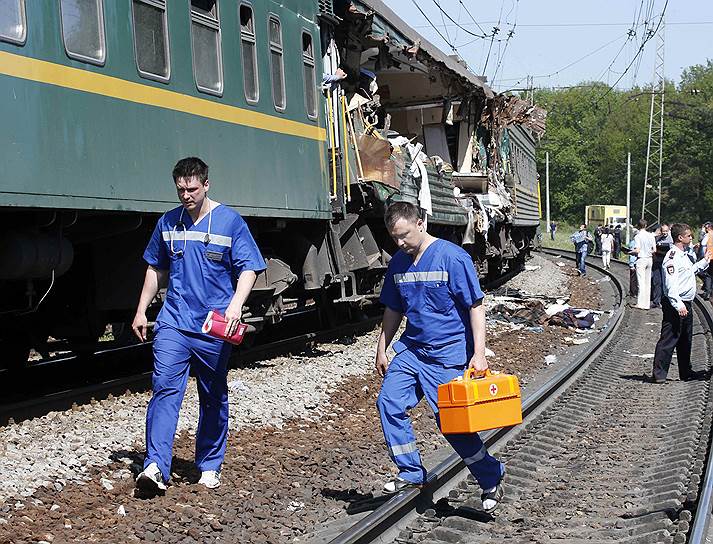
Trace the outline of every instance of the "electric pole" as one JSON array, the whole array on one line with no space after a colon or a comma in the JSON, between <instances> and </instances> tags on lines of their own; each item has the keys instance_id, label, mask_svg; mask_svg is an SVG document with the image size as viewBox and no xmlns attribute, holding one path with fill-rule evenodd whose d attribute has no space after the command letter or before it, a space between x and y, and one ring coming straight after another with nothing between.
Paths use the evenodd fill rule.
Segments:
<instances>
[{"instance_id":1,"label":"electric pole","mask_svg":"<svg viewBox=\"0 0 713 544\"><path fill-rule=\"evenodd\" d=\"M664 42L665 26L663 18L658 32L654 78L652 84L649 128L643 194L642 212L641 217L645 219L650 218L655 218L657 223L661 222L661 214L662 178L663 154L664 117L664 90L665 86L664 69ZM649 170L654 171L658 178L649 179Z\"/></svg>"},{"instance_id":2,"label":"electric pole","mask_svg":"<svg viewBox=\"0 0 713 544\"><path fill-rule=\"evenodd\" d=\"M626 206L627 211L626 224L626 238L627 248L630 241L631 221L630 219L631 215L630 205L631 179L631 152L628 152L627 157L627 183Z\"/></svg>"}]
</instances>

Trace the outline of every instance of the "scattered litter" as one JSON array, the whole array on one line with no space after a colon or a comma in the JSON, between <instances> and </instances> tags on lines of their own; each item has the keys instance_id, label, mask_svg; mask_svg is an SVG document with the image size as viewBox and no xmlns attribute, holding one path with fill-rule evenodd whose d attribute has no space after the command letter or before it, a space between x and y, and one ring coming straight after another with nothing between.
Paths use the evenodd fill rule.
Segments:
<instances>
[{"instance_id":1,"label":"scattered litter","mask_svg":"<svg viewBox=\"0 0 713 544\"><path fill-rule=\"evenodd\" d=\"M100 480L100 484L108 491L112 491L114 488L112 481L105 478L101 478Z\"/></svg>"},{"instance_id":2,"label":"scattered litter","mask_svg":"<svg viewBox=\"0 0 713 544\"><path fill-rule=\"evenodd\" d=\"M629 354L633 357L635 357L645 359L649 359L653 358L655 354L653 353L649 353L651 354Z\"/></svg>"},{"instance_id":3,"label":"scattered litter","mask_svg":"<svg viewBox=\"0 0 713 544\"><path fill-rule=\"evenodd\" d=\"M552 316L561 312L571 307L564 303L558 302L547 307L545 311L546 311L547 315Z\"/></svg>"},{"instance_id":4,"label":"scattered litter","mask_svg":"<svg viewBox=\"0 0 713 544\"><path fill-rule=\"evenodd\" d=\"M228 383L228 387L232 394L237 394L249 392L249 387L245 385L242 380L237 379Z\"/></svg>"},{"instance_id":5,"label":"scattered litter","mask_svg":"<svg viewBox=\"0 0 713 544\"><path fill-rule=\"evenodd\" d=\"M485 350L485 356L488 357L495 357L495 353L493 351L486 347Z\"/></svg>"},{"instance_id":6,"label":"scattered litter","mask_svg":"<svg viewBox=\"0 0 713 544\"><path fill-rule=\"evenodd\" d=\"M612 281L611 280L609 276L605 276L599 279L592 283L599 283Z\"/></svg>"},{"instance_id":7,"label":"scattered litter","mask_svg":"<svg viewBox=\"0 0 713 544\"><path fill-rule=\"evenodd\" d=\"M528 326L530 327L525 327L525 329L524 330L535 333L542 333L544 332L544 328L541 326Z\"/></svg>"},{"instance_id":8,"label":"scattered litter","mask_svg":"<svg viewBox=\"0 0 713 544\"><path fill-rule=\"evenodd\" d=\"M527 271L535 271L541 268L541 266L537 265L525 265L524 270Z\"/></svg>"},{"instance_id":9,"label":"scattered litter","mask_svg":"<svg viewBox=\"0 0 713 544\"><path fill-rule=\"evenodd\" d=\"M292 512L302 509L305 505L303 502L295 501L291 501L287 509Z\"/></svg>"},{"instance_id":10,"label":"scattered litter","mask_svg":"<svg viewBox=\"0 0 713 544\"><path fill-rule=\"evenodd\" d=\"M558 262L556 263L558 267L565 267L566 265L567 264L562 262Z\"/></svg>"},{"instance_id":11,"label":"scattered litter","mask_svg":"<svg viewBox=\"0 0 713 544\"><path fill-rule=\"evenodd\" d=\"M658 325L659 323L652 322L649 322L645 323L645 325Z\"/></svg>"},{"instance_id":12,"label":"scattered litter","mask_svg":"<svg viewBox=\"0 0 713 544\"><path fill-rule=\"evenodd\" d=\"M585 344L589 342L589 339L587 338L575 338L571 340L574 345L580 345Z\"/></svg>"},{"instance_id":13,"label":"scattered litter","mask_svg":"<svg viewBox=\"0 0 713 544\"><path fill-rule=\"evenodd\" d=\"M546 356L545 356L544 360L545 364L549 366L550 365L556 363L558 359L556 354L550 354Z\"/></svg>"},{"instance_id":14,"label":"scattered litter","mask_svg":"<svg viewBox=\"0 0 713 544\"><path fill-rule=\"evenodd\" d=\"M126 512L125 507L122 505L120 505L117 510L117 514L121 516L125 516L127 515Z\"/></svg>"}]
</instances>

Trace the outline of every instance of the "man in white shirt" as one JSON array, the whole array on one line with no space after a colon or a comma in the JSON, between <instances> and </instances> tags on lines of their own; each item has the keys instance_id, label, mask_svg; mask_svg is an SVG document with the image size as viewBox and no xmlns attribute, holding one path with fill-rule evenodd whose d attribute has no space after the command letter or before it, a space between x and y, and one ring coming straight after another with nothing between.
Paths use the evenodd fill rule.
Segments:
<instances>
[{"instance_id":1,"label":"man in white shirt","mask_svg":"<svg viewBox=\"0 0 713 544\"><path fill-rule=\"evenodd\" d=\"M656 346L651 381L655 383L665 383L674 350L676 350L680 378L684 381L700 378L700 374L693 372L691 364L692 330L693 323L691 303L696 293L696 273L706 269L710 263L705 257L694 264L686 249L691 242L692 236L690 227L685 224L674 224L671 228L671 236L675 244L663 260L665 295L662 299L663 319L660 337Z\"/></svg>"},{"instance_id":2,"label":"man in white shirt","mask_svg":"<svg viewBox=\"0 0 713 544\"><path fill-rule=\"evenodd\" d=\"M650 310L651 275L653 260L653 255L656 249L656 241L654 235L646 230L647 224L646 220L642 218L637 224L638 232L634 239L635 243L635 249L631 251L637 255L636 266L637 278L639 287L636 307L640 309Z\"/></svg>"}]
</instances>

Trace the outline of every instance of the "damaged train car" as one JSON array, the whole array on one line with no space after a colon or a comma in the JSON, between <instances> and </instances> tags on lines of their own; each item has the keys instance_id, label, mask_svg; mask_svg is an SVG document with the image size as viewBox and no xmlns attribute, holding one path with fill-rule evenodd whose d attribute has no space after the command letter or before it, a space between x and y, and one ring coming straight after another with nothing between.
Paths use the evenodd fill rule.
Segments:
<instances>
[{"instance_id":1,"label":"damaged train car","mask_svg":"<svg viewBox=\"0 0 713 544\"><path fill-rule=\"evenodd\" d=\"M384 207L395 198L419 203L432 233L467 247L482 275L495 276L525 259L540 218L534 147L544 128L544 112L517 98L495 95L482 79L423 39L379 0L293 0L289 1L159 0L63 0L46 9L28 9L23 0L9 0L0 17L0 146L5 176L0 183L0 212L8 227L0 236L0 354L0 367L26 362L31 348L47 356L56 338L73 351L91 351L111 323L116 338L129 330L146 266L141 255L161 213L179 205L170 173L178 158L194 155L210 164L211 198L242 213L268 264L246 304L242 316L255 330L266 329L292 316L314 314L330 322L344 310L377 300L384 270L394 249L382 222Z\"/></svg>"},{"instance_id":2,"label":"damaged train car","mask_svg":"<svg viewBox=\"0 0 713 544\"><path fill-rule=\"evenodd\" d=\"M348 76L340 83L348 137L344 141L342 158L346 179L336 181L352 187L347 197L347 212L370 226L373 233L384 233L380 223L383 206L394 200L407 200L421 206L430 232L459 244L469 250L482 276L492 278L523 263L536 236L540 215L539 188L534 146L544 131L545 111L516 97L497 95L459 60L440 51L407 25L380 0L340 2L339 19L330 36L334 45L325 56L325 70L341 70ZM332 89L329 103L334 110L340 109L339 90ZM339 147L338 127L331 123L328 128L334 147ZM393 248L383 237L378 240L380 247Z\"/></svg>"}]
</instances>

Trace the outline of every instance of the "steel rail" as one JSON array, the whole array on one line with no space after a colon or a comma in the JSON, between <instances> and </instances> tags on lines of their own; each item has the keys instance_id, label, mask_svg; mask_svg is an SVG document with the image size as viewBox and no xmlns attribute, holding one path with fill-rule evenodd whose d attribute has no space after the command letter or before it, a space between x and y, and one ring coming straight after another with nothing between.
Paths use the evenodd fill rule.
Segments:
<instances>
[{"instance_id":1,"label":"steel rail","mask_svg":"<svg viewBox=\"0 0 713 544\"><path fill-rule=\"evenodd\" d=\"M713 505L713 457L711 450L713 442L713 426L708 438L708 447L706 463L704 475L700 484L698 498L696 505L696 509L693 515L693 524L690 530L688 541L689 544L704 544L709 542L707 535L711 522L711 517ZM713 310L710 305L705 300L697 295L694 301L700 314L707 325L709 334L713 329ZM709 345L709 362L713 357L713 350Z\"/></svg>"},{"instance_id":2,"label":"steel rail","mask_svg":"<svg viewBox=\"0 0 713 544\"><path fill-rule=\"evenodd\" d=\"M709 433L704 475L700 483L698 496L690 530L687 540L688 544L705 544L709 542L708 535L713 515L713 426ZM707 333L713 332L713 308L701 297L697 295L693 301L703 322L707 325ZM713 348L709 345L708 349L710 366L709 371L713 369ZM574 253L569 250L560 250L558 254L564 253L567 259L573 258L567 253ZM549 254L555 254L555 250L545 250Z\"/></svg>"},{"instance_id":3,"label":"steel rail","mask_svg":"<svg viewBox=\"0 0 713 544\"><path fill-rule=\"evenodd\" d=\"M431 498L435 493L448 484L459 473L466 468L458 454L454 453L430 471L427 481L422 488L409 488L394 496L370 514L364 517L334 539L328 544L365 544L375 542L386 532L390 530L409 513L432 503ZM618 307L611 317L596 344L559 372L540 388L523 399L522 411L524 424L532 413L565 384L581 369L601 353L621 323L624 312L624 286L614 273L605 270L600 266L588 263L590 267L597 270L611 279L617 293ZM510 427L480 433L481 438L487 447L492 447L511 431ZM566 251L557 252L544 250L547 254L560 256L575 261L573 256L566 255Z\"/></svg>"},{"instance_id":4,"label":"steel rail","mask_svg":"<svg viewBox=\"0 0 713 544\"><path fill-rule=\"evenodd\" d=\"M122 394L128 390L141 390L150 387L152 371L148 370L120 378L113 378L97 383L48 393L43 396L0 405L0 426L8 423L11 419L16 422L44 415L50 411L68 409L74 404L86 403L93 399L97 400L108 397L109 394ZM359 334L372 329L382 320L379 316L356 323L342 325L323 331L305 333L266 344L251 347L239 353L241 362L252 362L281 354L313 342L327 342L349 334ZM146 343L96 352L103 356L116 354L131 349L147 351L150 346Z\"/></svg>"},{"instance_id":5,"label":"steel rail","mask_svg":"<svg viewBox=\"0 0 713 544\"><path fill-rule=\"evenodd\" d=\"M0 426L12 421L16 422L44 415L50 411L68 409L73 405L106 398L111 394L122 394L128 390L142 390L150 387L151 371L139 371L126 376L114 377L92 384L76 386L68 385L63 389L44 393L38 397L0 403ZM242 362L252 362L280 354L312 342L324 342L348 334L363 333L377 326L381 322L381 317L372 317L360 322L341 325L327 330L309 332L241 350L238 354ZM42 372L55 371L61 365L87 363L99 357L109 357L121 354L145 351L150 348L152 340L141 344L103 348L84 356L68 354L41 361L19 371L5 371L0 373L7 376L13 373ZM487 291L496 288L519 272L522 268L516 268L507 272L502 276L482 286ZM140 353L139 356L148 356Z\"/></svg>"}]
</instances>

